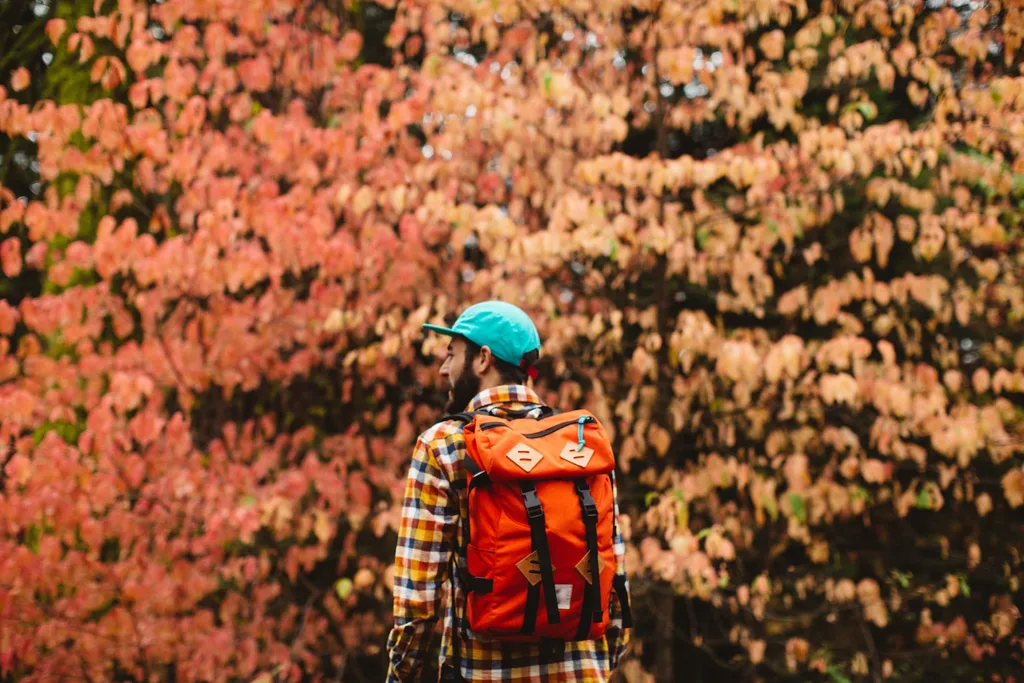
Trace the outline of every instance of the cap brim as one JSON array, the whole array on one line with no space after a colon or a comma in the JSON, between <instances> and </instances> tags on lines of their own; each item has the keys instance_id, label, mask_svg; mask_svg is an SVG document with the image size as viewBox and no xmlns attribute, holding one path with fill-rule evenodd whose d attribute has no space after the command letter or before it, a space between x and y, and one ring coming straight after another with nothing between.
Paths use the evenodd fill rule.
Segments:
<instances>
[{"instance_id":1,"label":"cap brim","mask_svg":"<svg viewBox=\"0 0 1024 683\"><path fill-rule=\"evenodd\" d=\"M452 329L436 325L428 324L424 324L422 329L430 330L444 335L451 336L456 336L460 334Z\"/></svg>"}]
</instances>

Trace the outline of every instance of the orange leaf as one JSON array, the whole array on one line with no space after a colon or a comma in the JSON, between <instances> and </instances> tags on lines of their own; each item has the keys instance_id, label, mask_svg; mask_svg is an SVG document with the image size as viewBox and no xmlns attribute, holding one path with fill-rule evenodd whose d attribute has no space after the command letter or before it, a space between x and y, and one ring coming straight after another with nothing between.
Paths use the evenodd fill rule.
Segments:
<instances>
[{"instance_id":1,"label":"orange leaf","mask_svg":"<svg viewBox=\"0 0 1024 683\"><path fill-rule=\"evenodd\" d=\"M67 29L67 21L61 18L56 18L48 21L46 27L46 32L49 39L54 46L58 46L61 38Z\"/></svg>"},{"instance_id":2,"label":"orange leaf","mask_svg":"<svg viewBox=\"0 0 1024 683\"><path fill-rule=\"evenodd\" d=\"M5 275L10 278L16 278L21 274L22 268L21 243L19 238L15 237L11 237L0 243L0 264Z\"/></svg>"},{"instance_id":3,"label":"orange leaf","mask_svg":"<svg viewBox=\"0 0 1024 683\"><path fill-rule=\"evenodd\" d=\"M27 68L23 67L19 67L12 72L10 80L11 87L16 93L26 89L31 83L31 75Z\"/></svg>"},{"instance_id":4,"label":"orange leaf","mask_svg":"<svg viewBox=\"0 0 1024 683\"><path fill-rule=\"evenodd\" d=\"M348 32L340 42L338 55L342 60L351 61L358 57L362 48L363 39L359 32L353 30Z\"/></svg>"}]
</instances>

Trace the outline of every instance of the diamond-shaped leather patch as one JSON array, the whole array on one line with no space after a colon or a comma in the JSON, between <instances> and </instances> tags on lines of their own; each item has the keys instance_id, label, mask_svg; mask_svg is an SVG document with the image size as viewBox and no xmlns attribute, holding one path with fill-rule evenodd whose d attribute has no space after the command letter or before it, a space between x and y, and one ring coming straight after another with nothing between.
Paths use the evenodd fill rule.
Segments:
<instances>
[{"instance_id":1,"label":"diamond-shaped leather patch","mask_svg":"<svg viewBox=\"0 0 1024 683\"><path fill-rule=\"evenodd\" d=\"M583 577L588 583L592 583L592 579L590 571L590 567L589 550L575 567L575 568ZM598 559L598 569L599 573L603 572L606 564L602 557L599 554Z\"/></svg>"},{"instance_id":2,"label":"diamond-shaped leather patch","mask_svg":"<svg viewBox=\"0 0 1024 683\"><path fill-rule=\"evenodd\" d=\"M574 444L567 443L559 456L566 461L583 468L587 466L594 454L594 450L586 446L581 450L577 450L578 446Z\"/></svg>"},{"instance_id":3,"label":"diamond-shaped leather patch","mask_svg":"<svg viewBox=\"0 0 1024 683\"><path fill-rule=\"evenodd\" d=\"M526 472L528 473L542 461L544 456L539 451L524 443L516 446L507 452L506 456Z\"/></svg>"},{"instance_id":4,"label":"diamond-shaped leather patch","mask_svg":"<svg viewBox=\"0 0 1024 683\"><path fill-rule=\"evenodd\" d=\"M535 551L517 563L517 567L531 585L537 585L541 580L541 573L538 552Z\"/></svg>"}]
</instances>

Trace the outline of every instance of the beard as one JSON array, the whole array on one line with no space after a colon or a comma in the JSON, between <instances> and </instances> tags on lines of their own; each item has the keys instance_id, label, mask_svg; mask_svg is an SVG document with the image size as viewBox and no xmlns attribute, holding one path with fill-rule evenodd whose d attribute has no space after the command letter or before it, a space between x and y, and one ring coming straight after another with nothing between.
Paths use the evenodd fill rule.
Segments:
<instances>
[{"instance_id":1,"label":"beard","mask_svg":"<svg viewBox=\"0 0 1024 683\"><path fill-rule=\"evenodd\" d=\"M459 376L454 383L451 390L450 397L445 407L445 413L450 414L464 411L475 396L479 393L481 386L481 380L470 372L466 371Z\"/></svg>"}]
</instances>

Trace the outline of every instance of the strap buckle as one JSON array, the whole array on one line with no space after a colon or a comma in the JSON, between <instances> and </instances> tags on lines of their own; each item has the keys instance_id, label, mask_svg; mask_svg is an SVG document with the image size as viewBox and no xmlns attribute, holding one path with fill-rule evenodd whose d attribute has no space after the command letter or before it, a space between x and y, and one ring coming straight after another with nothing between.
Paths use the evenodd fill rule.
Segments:
<instances>
[{"instance_id":1,"label":"strap buckle","mask_svg":"<svg viewBox=\"0 0 1024 683\"><path fill-rule=\"evenodd\" d=\"M581 505L585 513L588 518L597 518L598 514L596 503L592 496L589 486L583 481L577 481L576 486L577 492L580 499Z\"/></svg>"},{"instance_id":2,"label":"strap buckle","mask_svg":"<svg viewBox=\"0 0 1024 683\"><path fill-rule=\"evenodd\" d=\"M535 489L530 489L522 491L523 498L527 511L527 515L529 519L536 519L543 516L543 511L540 499Z\"/></svg>"}]
</instances>

